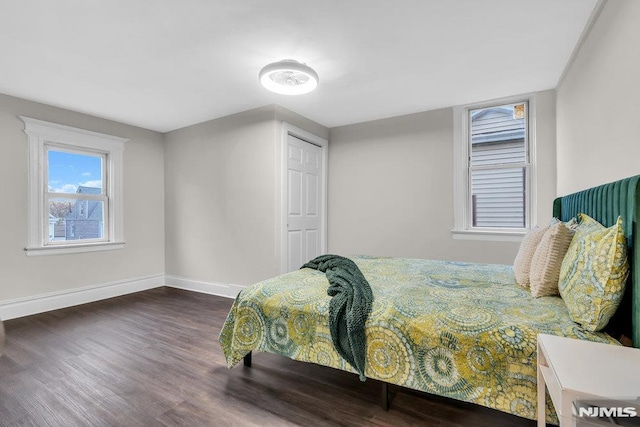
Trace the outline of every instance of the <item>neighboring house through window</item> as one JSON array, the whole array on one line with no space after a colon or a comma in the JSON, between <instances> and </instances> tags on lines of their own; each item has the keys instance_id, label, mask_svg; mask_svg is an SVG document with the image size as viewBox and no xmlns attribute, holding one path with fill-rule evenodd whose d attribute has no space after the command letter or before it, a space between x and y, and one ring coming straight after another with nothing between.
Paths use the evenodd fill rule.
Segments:
<instances>
[{"instance_id":1,"label":"neighboring house through window","mask_svg":"<svg viewBox=\"0 0 640 427\"><path fill-rule=\"evenodd\" d=\"M92 195L96 197L89 200L83 199L74 199L64 202L56 202L65 204L60 211L62 215L60 218L64 225L55 236L55 241L78 240L84 240L103 239L105 226L103 221L104 209L106 198L102 193L102 189L97 187L89 187L81 185L77 187L75 198L81 195ZM91 185L97 185L95 182Z\"/></svg>"},{"instance_id":2,"label":"neighboring house through window","mask_svg":"<svg viewBox=\"0 0 640 427\"><path fill-rule=\"evenodd\" d=\"M124 246L123 230L122 181L123 153L126 139L42 121L21 116L25 124L25 132L28 136L29 150L29 229L26 255L36 255L117 249Z\"/></svg>"},{"instance_id":3,"label":"neighboring house through window","mask_svg":"<svg viewBox=\"0 0 640 427\"><path fill-rule=\"evenodd\" d=\"M532 223L535 165L533 153L534 139L532 122L534 101L531 96L486 104L472 105L454 108L455 177L455 200L454 237L518 240Z\"/></svg>"}]
</instances>

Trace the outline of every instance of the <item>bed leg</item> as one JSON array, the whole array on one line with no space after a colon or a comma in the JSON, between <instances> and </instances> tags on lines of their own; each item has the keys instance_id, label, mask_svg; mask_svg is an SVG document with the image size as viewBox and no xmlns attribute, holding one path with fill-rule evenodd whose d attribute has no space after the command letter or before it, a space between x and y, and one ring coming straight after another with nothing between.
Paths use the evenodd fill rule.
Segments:
<instances>
[{"instance_id":1,"label":"bed leg","mask_svg":"<svg viewBox=\"0 0 640 427\"><path fill-rule=\"evenodd\" d=\"M382 382L382 407L384 411L389 411L390 401L389 386L387 382Z\"/></svg>"},{"instance_id":2,"label":"bed leg","mask_svg":"<svg viewBox=\"0 0 640 427\"><path fill-rule=\"evenodd\" d=\"M252 352L249 352L248 354L244 356L244 366L249 367L251 367L252 357Z\"/></svg>"}]
</instances>

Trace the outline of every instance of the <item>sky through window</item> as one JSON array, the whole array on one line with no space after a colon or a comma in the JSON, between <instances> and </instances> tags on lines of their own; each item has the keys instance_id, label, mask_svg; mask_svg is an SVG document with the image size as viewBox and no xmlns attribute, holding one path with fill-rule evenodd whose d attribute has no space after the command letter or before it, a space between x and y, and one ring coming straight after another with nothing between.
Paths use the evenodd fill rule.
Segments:
<instances>
[{"instance_id":1,"label":"sky through window","mask_svg":"<svg viewBox=\"0 0 640 427\"><path fill-rule=\"evenodd\" d=\"M79 186L98 188L102 188L102 157L98 155L88 155L71 153L60 151L48 150L48 183L49 191L61 193L76 193Z\"/></svg>"}]
</instances>

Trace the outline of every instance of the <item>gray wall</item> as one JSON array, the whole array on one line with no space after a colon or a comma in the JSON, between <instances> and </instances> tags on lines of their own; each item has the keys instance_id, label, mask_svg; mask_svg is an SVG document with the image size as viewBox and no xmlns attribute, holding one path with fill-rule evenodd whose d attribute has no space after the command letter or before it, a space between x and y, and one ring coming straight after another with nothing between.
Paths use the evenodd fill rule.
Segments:
<instances>
[{"instance_id":1,"label":"gray wall","mask_svg":"<svg viewBox=\"0 0 640 427\"><path fill-rule=\"evenodd\" d=\"M0 246L0 281L11 284L0 288L0 301L162 273L192 280L241 285L247 285L280 273L280 152L282 120L328 139L329 130L288 110L272 105L177 130L165 135L3 95L0 99L0 133L5 151L0 160L0 176L4 179L3 198L8 208L0 210L0 223L12 225L4 229L4 244ZM329 251L345 254L367 254L485 262L512 263L518 243L452 240L453 208L452 109L443 109L331 129L329 168ZM125 151L125 217L126 249L114 251L26 258L23 251L26 240L26 210L27 144L19 114L132 139ZM547 91L538 95L538 206L541 218L547 219L555 192L555 91Z\"/></svg>"},{"instance_id":2,"label":"gray wall","mask_svg":"<svg viewBox=\"0 0 640 427\"><path fill-rule=\"evenodd\" d=\"M609 0L559 86L557 96L557 106L558 194L565 194L640 173L640 0Z\"/></svg>"},{"instance_id":3,"label":"gray wall","mask_svg":"<svg viewBox=\"0 0 640 427\"><path fill-rule=\"evenodd\" d=\"M330 131L329 171L329 251L342 254L362 254L511 264L518 248L519 243L460 240L452 240L451 231L453 223L453 109L442 109L335 128ZM555 196L555 97L554 90L538 93L537 159L538 163L538 216L542 222L551 217L552 200Z\"/></svg>"},{"instance_id":4,"label":"gray wall","mask_svg":"<svg viewBox=\"0 0 640 427\"><path fill-rule=\"evenodd\" d=\"M323 137L328 135L328 129L277 106L267 106L166 133L165 151L166 239L166 274L186 279L244 286L280 274L280 169L281 119Z\"/></svg>"},{"instance_id":5,"label":"gray wall","mask_svg":"<svg viewBox=\"0 0 640 427\"><path fill-rule=\"evenodd\" d=\"M0 181L3 207L0 211L0 223L2 227L2 243L0 247L0 301L66 290L91 285L164 273L164 186L162 134L0 94L0 145L3 150L0 159ZM124 220L126 247L120 250L74 254L27 257L23 250L27 241L27 169L28 163L27 138L23 131L24 123L19 119L20 115L132 139L127 143L124 155Z\"/></svg>"}]
</instances>

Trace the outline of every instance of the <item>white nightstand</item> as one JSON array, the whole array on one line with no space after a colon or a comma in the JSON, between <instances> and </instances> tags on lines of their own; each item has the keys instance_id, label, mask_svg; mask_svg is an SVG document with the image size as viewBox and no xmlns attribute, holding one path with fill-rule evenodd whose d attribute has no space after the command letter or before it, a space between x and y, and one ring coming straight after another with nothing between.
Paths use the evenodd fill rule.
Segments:
<instances>
[{"instance_id":1,"label":"white nightstand","mask_svg":"<svg viewBox=\"0 0 640 427\"><path fill-rule=\"evenodd\" d=\"M545 385L549 392L561 426L574 425L572 414L572 405L575 400L600 398L634 400L637 406L640 395L640 349L591 342L544 334L539 334L537 339L538 355L537 379L538 383L538 426L545 426Z\"/></svg>"}]
</instances>

